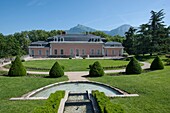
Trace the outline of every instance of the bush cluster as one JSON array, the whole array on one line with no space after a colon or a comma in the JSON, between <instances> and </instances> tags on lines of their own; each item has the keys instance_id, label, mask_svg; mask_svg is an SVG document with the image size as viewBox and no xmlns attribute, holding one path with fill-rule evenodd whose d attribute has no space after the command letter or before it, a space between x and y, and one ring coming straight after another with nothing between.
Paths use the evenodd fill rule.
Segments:
<instances>
[{"instance_id":1,"label":"bush cluster","mask_svg":"<svg viewBox=\"0 0 170 113\"><path fill-rule=\"evenodd\" d=\"M26 70L21 61L19 56L17 56L14 61L11 62L12 64L8 73L8 76L26 76L27 75Z\"/></svg>"},{"instance_id":2,"label":"bush cluster","mask_svg":"<svg viewBox=\"0 0 170 113\"><path fill-rule=\"evenodd\" d=\"M49 75L51 76L49 77L55 78L60 77L64 75L64 71L63 68L65 67L60 66L60 64L56 61L55 63L50 70Z\"/></svg>"},{"instance_id":3,"label":"bush cluster","mask_svg":"<svg viewBox=\"0 0 170 113\"><path fill-rule=\"evenodd\" d=\"M102 92L99 92L97 89L96 91L92 91L92 95L93 95L97 102L98 107L100 112L103 113L125 113L125 112L121 107L121 106L117 104L113 104L111 103L109 98Z\"/></svg>"},{"instance_id":4,"label":"bush cluster","mask_svg":"<svg viewBox=\"0 0 170 113\"><path fill-rule=\"evenodd\" d=\"M95 61L93 65L89 65L90 71L89 72L89 76L95 77L99 77L104 75L104 71L102 66L101 65L97 60L96 63Z\"/></svg>"},{"instance_id":5,"label":"bush cluster","mask_svg":"<svg viewBox=\"0 0 170 113\"><path fill-rule=\"evenodd\" d=\"M134 56L129 63L126 68L126 74L140 74L142 71L142 69L140 65Z\"/></svg>"},{"instance_id":6,"label":"bush cluster","mask_svg":"<svg viewBox=\"0 0 170 113\"><path fill-rule=\"evenodd\" d=\"M164 66L160 58L157 56L153 61L151 64L150 68L151 70L155 70L164 69Z\"/></svg>"},{"instance_id":7,"label":"bush cluster","mask_svg":"<svg viewBox=\"0 0 170 113\"><path fill-rule=\"evenodd\" d=\"M57 113L58 111L58 110L60 103L61 99L64 98L65 95L65 91L56 91L56 92L51 94L49 98L47 100L45 106L35 108L33 112L34 113Z\"/></svg>"}]
</instances>

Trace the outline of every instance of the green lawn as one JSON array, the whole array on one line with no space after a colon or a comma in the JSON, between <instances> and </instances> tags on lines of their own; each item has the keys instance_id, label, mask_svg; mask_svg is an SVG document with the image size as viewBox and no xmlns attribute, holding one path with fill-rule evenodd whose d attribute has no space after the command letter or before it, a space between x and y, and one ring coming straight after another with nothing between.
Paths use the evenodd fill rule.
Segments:
<instances>
[{"instance_id":1,"label":"green lawn","mask_svg":"<svg viewBox=\"0 0 170 113\"><path fill-rule=\"evenodd\" d=\"M170 113L170 67L165 67L165 69L163 70L154 71L137 75L114 76L106 76L95 78L89 78L90 80L95 81L102 82L121 89L131 93L136 93L140 95L139 97L118 98L112 99L110 100L114 103L120 103L127 113Z\"/></svg>"},{"instance_id":2,"label":"green lawn","mask_svg":"<svg viewBox=\"0 0 170 113\"><path fill-rule=\"evenodd\" d=\"M103 67L114 66L118 66L127 65L128 63L128 61L118 60L114 60L102 59L104 60L98 59L58 59L60 60L38 60L23 62L24 66L28 69L31 68L35 68L48 69L46 70L42 70L45 71L49 71L54 63L57 61L58 61L59 64L64 66L66 68L63 70L68 71L85 71L90 70L86 68L88 68L91 63L92 65L95 61L99 61Z\"/></svg>"},{"instance_id":3,"label":"green lawn","mask_svg":"<svg viewBox=\"0 0 170 113\"><path fill-rule=\"evenodd\" d=\"M60 78L44 78L26 77L10 77L0 76L0 113L29 113L34 110L35 107L44 105L45 101L44 100L28 101L9 101L9 98L14 97L19 97L33 90L47 85L53 83L62 81L66 81L69 79L65 76ZM0 74L4 72L0 71Z\"/></svg>"}]
</instances>

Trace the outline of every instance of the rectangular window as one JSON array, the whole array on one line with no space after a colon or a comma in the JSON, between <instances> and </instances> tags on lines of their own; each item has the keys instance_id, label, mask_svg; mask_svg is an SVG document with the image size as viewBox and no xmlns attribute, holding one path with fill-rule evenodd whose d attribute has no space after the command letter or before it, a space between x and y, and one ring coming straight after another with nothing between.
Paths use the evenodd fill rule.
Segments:
<instances>
[{"instance_id":1,"label":"rectangular window","mask_svg":"<svg viewBox=\"0 0 170 113\"><path fill-rule=\"evenodd\" d=\"M107 56L107 48L105 51L105 56Z\"/></svg>"},{"instance_id":2,"label":"rectangular window","mask_svg":"<svg viewBox=\"0 0 170 113\"><path fill-rule=\"evenodd\" d=\"M70 51L70 55L74 55L74 51L71 47Z\"/></svg>"},{"instance_id":3,"label":"rectangular window","mask_svg":"<svg viewBox=\"0 0 170 113\"><path fill-rule=\"evenodd\" d=\"M34 56L34 50L32 50L32 56Z\"/></svg>"},{"instance_id":4,"label":"rectangular window","mask_svg":"<svg viewBox=\"0 0 170 113\"><path fill-rule=\"evenodd\" d=\"M38 50L38 55L41 55L41 50Z\"/></svg>"},{"instance_id":5,"label":"rectangular window","mask_svg":"<svg viewBox=\"0 0 170 113\"><path fill-rule=\"evenodd\" d=\"M114 55L114 50L112 50L112 55Z\"/></svg>"},{"instance_id":6,"label":"rectangular window","mask_svg":"<svg viewBox=\"0 0 170 113\"><path fill-rule=\"evenodd\" d=\"M97 55L100 55L100 50L98 48L97 53Z\"/></svg>"},{"instance_id":7,"label":"rectangular window","mask_svg":"<svg viewBox=\"0 0 170 113\"><path fill-rule=\"evenodd\" d=\"M64 54L64 50L62 48L60 54L63 55Z\"/></svg>"},{"instance_id":8,"label":"rectangular window","mask_svg":"<svg viewBox=\"0 0 170 113\"><path fill-rule=\"evenodd\" d=\"M85 51L86 50L82 49L82 55L85 55Z\"/></svg>"},{"instance_id":9,"label":"rectangular window","mask_svg":"<svg viewBox=\"0 0 170 113\"><path fill-rule=\"evenodd\" d=\"M47 49L46 51L46 56L50 55L49 54L49 51Z\"/></svg>"},{"instance_id":10,"label":"rectangular window","mask_svg":"<svg viewBox=\"0 0 170 113\"><path fill-rule=\"evenodd\" d=\"M94 49L91 49L91 55L94 55Z\"/></svg>"},{"instance_id":11,"label":"rectangular window","mask_svg":"<svg viewBox=\"0 0 170 113\"><path fill-rule=\"evenodd\" d=\"M57 55L57 49L55 49L54 52L55 55Z\"/></svg>"},{"instance_id":12,"label":"rectangular window","mask_svg":"<svg viewBox=\"0 0 170 113\"><path fill-rule=\"evenodd\" d=\"M79 49L76 49L76 56L79 56Z\"/></svg>"}]
</instances>

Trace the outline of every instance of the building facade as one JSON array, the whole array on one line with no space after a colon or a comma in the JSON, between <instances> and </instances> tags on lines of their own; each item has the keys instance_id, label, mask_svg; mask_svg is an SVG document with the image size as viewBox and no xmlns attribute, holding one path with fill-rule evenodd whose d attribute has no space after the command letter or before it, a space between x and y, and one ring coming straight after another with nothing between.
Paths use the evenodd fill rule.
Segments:
<instances>
[{"instance_id":1,"label":"building facade","mask_svg":"<svg viewBox=\"0 0 170 113\"><path fill-rule=\"evenodd\" d=\"M123 54L123 48L124 48L121 43L117 42L105 42L104 38L102 38L99 36L97 36L89 34L62 34L64 35L59 35L52 37L50 37L46 40L48 41L42 41L32 42L29 47L29 55L33 57L98 57L109 56L107 57L122 56Z\"/></svg>"}]
</instances>

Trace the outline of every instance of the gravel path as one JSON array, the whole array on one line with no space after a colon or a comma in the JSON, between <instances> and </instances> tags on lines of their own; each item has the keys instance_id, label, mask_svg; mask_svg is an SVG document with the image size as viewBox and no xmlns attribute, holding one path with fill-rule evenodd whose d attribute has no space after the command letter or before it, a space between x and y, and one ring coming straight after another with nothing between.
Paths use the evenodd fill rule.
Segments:
<instances>
[{"instance_id":1,"label":"gravel path","mask_svg":"<svg viewBox=\"0 0 170 113\"><path fill-rule=\"evenodd\" d=\"M82 76L86 76L90 73L87 71L81 71L79 72L65 72L65 75L67 75L70 82L71 81L83 81L81 80L85 81L87 81L89 80ZM105 73L112 73L125 72L125 69L122 69L118 70L105 70ZM28 74L49 74L49 72L41 72L27 71ZM7 62L9 63L0 64L0 70L7 71L8 71L10 70L2 67L4 66L11 63L12 62ZM140 62L144 64L142 67L142 69L145 69L150 68L150 63L144 62Z\"/></svg>"}]
</instances>

